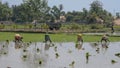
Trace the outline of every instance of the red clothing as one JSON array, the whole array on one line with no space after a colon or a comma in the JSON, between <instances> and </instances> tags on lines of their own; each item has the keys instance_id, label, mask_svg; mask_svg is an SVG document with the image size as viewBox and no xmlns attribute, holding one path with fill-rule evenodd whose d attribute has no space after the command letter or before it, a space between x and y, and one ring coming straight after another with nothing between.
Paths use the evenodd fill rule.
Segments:
<instances>
[{"instance_id":1,"label":"red clothing","mask_svg":"<svg viewBox=\"0 0 120 68\"><path fill-rule=\"evenodd\" d=\"M15 36L15 40L21 40L21 36Z\"/></svg>"}]
</instances>

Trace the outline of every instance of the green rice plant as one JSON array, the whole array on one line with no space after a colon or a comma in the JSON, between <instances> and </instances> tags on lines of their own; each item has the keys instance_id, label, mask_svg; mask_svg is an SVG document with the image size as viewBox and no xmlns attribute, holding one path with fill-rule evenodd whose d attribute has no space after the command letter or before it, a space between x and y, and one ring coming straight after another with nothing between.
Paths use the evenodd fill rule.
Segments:
<instances>
[{"instance_id":1,"label":"green rice plant","mask_svg":"<svg viewBox=\"0 0 120 68\"><path fill-rule=\"evenodd\" d=\"M113 64L117 63L117 61L115 60L111 60L112 65Z\"/></svg>"},{"instance_id":2,"label":"green rice plant","mask_svg":"<svg viewBox=\"0 0 120 68\"><path fill-rule=\"evenodd\" d=\"M54 54L56 55L56 59L57 57L58 59L59 55L58 53Z\"/></svg>"},{"instance_id":3,"label":"green rice plant","mask_svg":"<svg viewBox=\"0 0 120 68\"><path fill-rule=\"evenodd\" d=\"M77 34L72 34L66 33L68 34L64 33L60 33L58 34L49 34L50 37L53 42L76 42L77 40ZM23 41L26 42L43 42L44 40L44 38L45 34L37 33L18 33L23 37ZM13 41L14 39L14 37L16 33L14 32L0 32L0 41L7 41L5 40ZM83 38L84 42L96 42L100 41L102 36L100 35L89 35L83 34ZM119 42L120 40L119 36L120 38L120 36L115 35L111 35L109 38L110 41L113 42Z\"/></svg>"}]
</instances>

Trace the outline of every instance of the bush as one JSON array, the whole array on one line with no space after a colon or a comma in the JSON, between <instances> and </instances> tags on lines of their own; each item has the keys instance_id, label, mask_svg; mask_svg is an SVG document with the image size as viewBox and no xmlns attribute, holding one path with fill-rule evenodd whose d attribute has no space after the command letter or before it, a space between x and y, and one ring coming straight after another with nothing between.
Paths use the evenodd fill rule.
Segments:
<instances>
[{"instance_id":1,"label":"bush","mask_svg":"<svg viewBox=\"0 0 120 68\"><path fill-rule=\"evenodd\" d=\"M13 29L17 29L19 27L15 24L12 25Z\"/></svg>"},{"instance_id":2,"label":"bush","mask_svg":"<svg viewBox=\"0 0 120 68\"><path fill-rule=\"evenodd\" d=\"M61 23L58 23L50 22L45 24L49 25L48 26L50 30L55 30L53 29L58 30L61 28Z\"/></svg>"},{"instance_id":3,"label":"bush","mask_svg":"<svg viewBox=\"0 0 120 68\"><path fill-rule=\"evenodd\" d=\"M80 25L76 23L72 23L71 25L71 29L81 29L81 26Z\"/></svg>"},{"instance_id":4,"label":"bush","mask_svg":"<svg viewBox=\"0 0 120 68\"><path fill-rule=\"evenodd\" d=\"M5 27L5 25L4 24L0 24L0 29L4 29Z\"/></svg>"},{"instance_id":5,"label":"bush","mask_svg":"<svg viewBox=\"0 0 120 68\"><path fill-rule=\"evenodd\" d=\"M48 25L45 23L44 22L41 26L41 28L46 29L48 29Z\"/></svg>"},{"instance_id":6,"label":"bush","mask_svg":"<svg viewBox=\"0 0 120 68\"><path fill-rule=\"evenodd\" d=\"M34 26L32 24L29 24L29 29L30 29Z\"/></svg>"},{"instance_id":7,"label":"bush","mask_svg":"<svg viewBox=\"0 0 120 68\"><path fill-rule=\"evenodd\" d=\"M92 24L91 26L90 24L90 29L102 29L103 27L103 25L99 24Z\"/></svg>"}]
</instances>

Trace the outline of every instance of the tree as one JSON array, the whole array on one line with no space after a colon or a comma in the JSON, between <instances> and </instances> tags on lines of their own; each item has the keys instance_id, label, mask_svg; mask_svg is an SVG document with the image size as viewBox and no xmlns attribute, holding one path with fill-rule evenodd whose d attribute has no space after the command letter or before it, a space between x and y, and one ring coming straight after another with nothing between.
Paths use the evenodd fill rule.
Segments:
<instances>
[{"instance_id":1,"label":"tree","mask_svg":"<svg viewBox=\"0 0 120 68\"><path fill-rule=\"evenodd\" d=\"M61 4L60 3L59 7L55 6L52 7L51 12L52 15L55 20L59 20L61 15L64 15L66 13L62 11L63 9L63 5Z\"/></svg>"},{"instance_id":2,"label":"tree","mask_svg":"<svg viewBox=\"0 0 120 68\"><path fill-rule=\"evenodd\" d=\"M48 4L47 0L23 0L23 3L22 4L17 6L15 5L12 6L13 14L12 20L16 22L24 22L22 23L27 22L32 22L33 20L37 20L37 22L45 22L45 20L46 18L44 17L49 15L49 13L50 7L49 9L47 2Z\"/></svg>"},{"instance_id":3,"label":"tree","mask_svg":"<svg viewBox=\"0 0 120 68\"><path fill-rule=\"evenodd\" d=\"M45 13L46 15L49 11L48 2L47 0L24 0L24 4L28 5L26 6L29 7L30 14L33 16L32 20L40 20L44 19Z\"/></svg>"},{"instance_id":4,"label":"tree","mask_svg":"<svg viewBox=\"0 0 120 68\"><path fill-rule=\"evenodd\" d=\"M72 22L74 17L72 14L72 12L67 12L66 17L66 22Z\"/></svg>"},{"instance_id":5,"label":"tree","mask_svg":"<svg viewBox=\"0 0 120 68\"><path fill-rule=\"evenodd\" d=\"M90 7L90 11L89 11L89 21L88 22L93 22L94 23L96 22L96 23L99 23L100 22L101 23L101 22L109 23L111 20L110 20L112 18L112 15L111 15L112 14L106 11L106 10L104 10L102 6L103 4L102 4L103 3L97 0L94 1L90 4L91 7ZM102 21L100 22L100 21Z\"/></svg>"},{"instance_id":6,"label":"tree","mask_svg":"<svg viewBox=\"0 0 120 68\"><path fill-rule=\"evenodd\" d=\"M3 21L9 20L11 16L12 12L11 8L9 7L7 2L3 4L2 3L0 0L0 20Z\"/></svg>"},{"instance_id":7,"label":"tree","mask_svg":"<svg viewBox=\"0 0 120 68\"><path fill-rule=\"evenodd\" d=\"M66 15L66 21L69 22L84 23L87 18L87 13L86 15L87 11L86 9L86 12L75 11L71 12L67 12Z\"/></svg>"},{"instance_id":8,"label":"tree","mask_svg":"<svg viewBox=\"0 0 120 68\"><path fill-rule=\"evenodd\" d=\"M97 0L93 1L90 5L90 11L91 13L96 12L94 13L99 14L99 12L103 10L102 6L102 2L101 2Z\"/></svg>"},{"instance_id":9,"label":"tree","mask_svg":"<svg viewBox=\"0 0 120 68\"><path fill-rule=\"evenodd\" d=\"M13 12L12 20L15 22L20 22L20 23L24 22L31 21L31 17L32 17L30 13L29 8L25 5L27 4L22 4L18 6L14 5L12 6Z\"/></svg>"}]
</instances>

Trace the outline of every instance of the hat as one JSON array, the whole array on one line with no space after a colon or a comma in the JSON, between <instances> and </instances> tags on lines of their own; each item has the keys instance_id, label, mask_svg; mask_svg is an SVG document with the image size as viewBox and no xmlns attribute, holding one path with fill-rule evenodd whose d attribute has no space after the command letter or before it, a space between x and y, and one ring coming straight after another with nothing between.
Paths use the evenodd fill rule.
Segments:
<instances>
[{"instance_id":1,"label":"hat","mask_svg":"<svg viewBox=\"0 0 120 68\"><path fill-rule=\"evenodd\" d=\"M15 36L20 36L20 34L15 34Z\"/></svg>"},{"instance_id":2,"label":"hat","mask_svg":"<svg viewBox=\"0 0 120 68\"><path fill-rule=\"evenodd\" d=\"M82 34L78 34L78 36L82 36Z\"/></svg>"}]
</instances>

